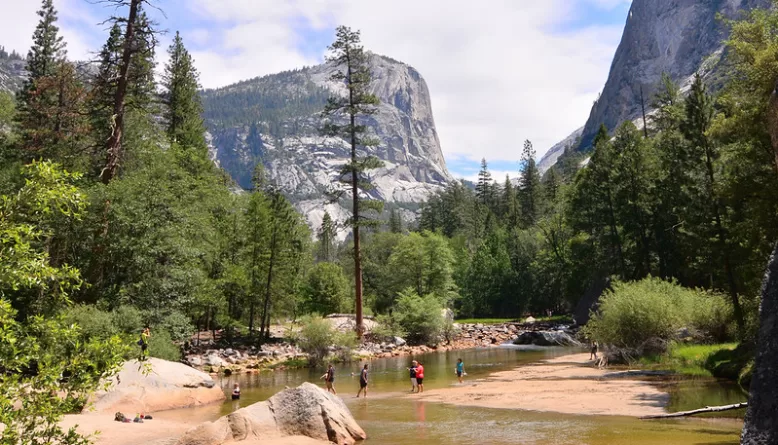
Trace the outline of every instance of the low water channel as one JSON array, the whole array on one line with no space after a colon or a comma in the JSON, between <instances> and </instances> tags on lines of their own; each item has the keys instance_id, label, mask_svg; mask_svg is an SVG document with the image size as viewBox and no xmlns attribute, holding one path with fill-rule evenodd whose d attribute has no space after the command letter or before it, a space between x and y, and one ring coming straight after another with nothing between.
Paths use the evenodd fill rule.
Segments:
<instances>
[{"instance_id":1,"label":"low water channel","mask_svg":"<svg viewBox=\"0 0 778 445\"><path fill-rule=\"evenodd\" d=\"M370 360L370 393L367 399L354 397L358 389L358 374L363 362L336 366L336 389L369 437L365 445L376 445L421 442L426 445L503 444L684 444L715 445L738 444L743 412L732 412L729 418L705 418L643 421L628 417L612 416L588 416L460 406L416 400L406 395L410 389L408 374L409 356ZM458 357L466 363L467 380L487 378L491 373L570 353L564 348L529 348L501 347L426 354L414 357L425 365L425 390L443 388L457 384L453 369ZM221 385L228 394L234 382L240 383L242 391L241 401L228 401L217 407L198 408L200 416L216 418L253 403L264 400L286 387L294 387L306 381L318 383L325 369L300 369L237 376L221 379ZM736 385L711 379L665 379L661 385L671 394L669 411L687 410L710 405L720 405L744 401L746 397Z\"/></svg>"}]
</instances>

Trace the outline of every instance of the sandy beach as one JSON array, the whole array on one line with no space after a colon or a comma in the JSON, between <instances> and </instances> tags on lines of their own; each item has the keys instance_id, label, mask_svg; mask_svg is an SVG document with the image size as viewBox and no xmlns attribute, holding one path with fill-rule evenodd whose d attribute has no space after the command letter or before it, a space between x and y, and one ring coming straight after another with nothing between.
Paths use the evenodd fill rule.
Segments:
<instances>
[{"instance_id":1,"label":"sandy beach","mask_svg":"<svg viewBox=\"0 0 778 445\"><path fill-rule=\"evenodd\" d=\"M564 356L532 365L524 365L513 370L494 373L485 379L472 381L449 388L429 390L419 395L408 395L428 401L470 406L552 412L580 415L606 415L639 416L663 413L670 396L655 385L644 381L622 377L618 371L598 369L590 364L588 353Z\"/></svg>"}]
</instances>

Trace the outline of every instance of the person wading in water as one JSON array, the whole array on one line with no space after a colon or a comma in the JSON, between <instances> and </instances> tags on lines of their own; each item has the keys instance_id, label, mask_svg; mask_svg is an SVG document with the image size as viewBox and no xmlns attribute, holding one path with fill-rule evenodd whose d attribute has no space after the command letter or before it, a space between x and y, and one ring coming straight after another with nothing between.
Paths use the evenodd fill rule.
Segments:
<instances>
[{"instance_id":1,"label":"person wading in water","mask_svg":"<svg viewBox=\"0 0 778 445\"><path fill-rule=\"evenodd\" d=\"M360 392L361 394L364 390L364 396L367 397L368 375L368 365L366 364L365 363L364 367L361 372L360 377L360 388L358 392L356 397L359 398Z\"/></svg>"},{"instance_id":2,"label":"person wading in water","mask_svg":"<svg viewBox=\"0 0 778 445\"><path fill-rule=\"evenodd\" d=\"M329 364L327 371L321 378L325 380L326 386L327 391L337 395L334 385L334 369L332 364Z\"/></svg>"}]
</instances>

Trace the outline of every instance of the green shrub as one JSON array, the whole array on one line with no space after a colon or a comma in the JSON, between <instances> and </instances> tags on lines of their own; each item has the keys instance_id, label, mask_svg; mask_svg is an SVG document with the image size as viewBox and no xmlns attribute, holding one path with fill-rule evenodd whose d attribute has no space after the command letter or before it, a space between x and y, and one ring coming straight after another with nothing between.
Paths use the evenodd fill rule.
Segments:
<instances>
[{"instance_id":1,"label":"green shrub","mask_svg":"<svg viewBox=\"0 0 778 445\"><path fill-rule=\"evenodd\" d=\"M167 331L174 342L182 343L185 341L190 339L195 330L195 329L191 322L189 317L178 311L174 311L167 316L166 316L158 326L158 330L163 330Z\"/></svg>"},{"instance_id":2,"label":"green shrub","mask_svg":"<svg viewBox=\"0 0 778 445\"><path fill-rule=\"evenodd\" d=\"M714 338L720 341L726 340L731 322L731 311L725 301L721 296L694 289L684 288L674 283L650 277L640 281L627 283L615 282L613 287L602 296L598 312L594 314L585 329L585 334L603 344L621 348L638 350L638 354L648 346L656 352L675 338L680 328L688 328L710 338Z\"/></svg>"},{"instance_id":3,"label":"green shrub","mask_svg":"<svg viewBox=\"0 0 778 445\"><path fill-rule=\"evenodd\" d=\"M310 316L304 318L301 322L302 327L299 333L296 334L296 342L303 351L309 354L311 364L315 366L322 364L329 352L329 348L334 342L335 333L330 322L327 320L317 316Z\"/></svg>"},{"instance_id":4,"label":"green shrub","mask_svg":"<svg viewBox=\"0 0 778 445\"><path fill-rule=\"evenodd\" d=\"M139 335L141 331L145 326L143 314L140 310L133 306L122 306L111 312L113 324L120 333Z\"/></svg>"},{"instance_id":5,"label":"green shrub","mask_svg":"<svg viewBox=\"0 0 778 445\"><path fill-rule=\"evenodd\" d=\"M87 305L78 305L66 309L63 314L65 322L69 324L76 324L80 327L80 331L86 338L95 339L108 338L120 332L116 327L111 313L99 309L95 306Z\"/></svg>"},{"instance_id":6,"label":"green shrub","mask_svg":"<svg viewBox=\"0 0 778 445\"><path fill-rule=\"evenodd\" d=\"M148 354L153 357L171 361L179 361L181 358L181 349L173 341L168 331L160 329L152 332L152 336L149 340ZM136 346L138 351L140 351L140 347Z\"/></svg>"},{"instance_id":7,"label":"green shrub","mask_svg":"<svg viewBox=\"0 0 778 445\"><path fill-rule=\"evenodd\" d=\"M421 297L409 288L398 294L398 298L392 314L392 324L400 329L410 344L427 344L437 342L444 326L444 322L442 314L442 306L434 296Z\"/></svg>"},{"instance_id":8,"label":"green shrub","mask_svg":"<svg viewBox=\"0 0 778 445\"><path fill-rule=\"evenodd\" d=\"M342 268L337 264L326 262L322 262L315 265L308 275L304 291L306 298L306 306L309 312L324 315L335 313L341 313L350 310L351 306L351 300L349 297L349 283L343 272Z\"/></svg>"}]
</instances>

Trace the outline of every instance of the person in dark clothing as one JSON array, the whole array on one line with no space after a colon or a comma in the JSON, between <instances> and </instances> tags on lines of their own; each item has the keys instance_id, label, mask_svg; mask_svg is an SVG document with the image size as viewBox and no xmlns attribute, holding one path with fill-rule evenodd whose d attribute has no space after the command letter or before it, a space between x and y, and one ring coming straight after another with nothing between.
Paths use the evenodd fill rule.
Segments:
<instances>
[{"instance_id":1,"label":"person in dark clothing","mask_svg":"<svg viewBox=\"0 0 778 445\"><path fill-rule=\"evenodd\" d=\"M334 369L332 364L329 364L327 371L321 378L325 380L326 387L328 392L332 392L333 394L337 394L334 385Z\"/></svg>"},{"instance_id":2,"label":"person in dark clothing","mask_svg":"<svg viewBox=\"0 0 778 445\"><path fill-rule=\"evenodd\" d=\"M413 360L410 368L408 368L411 382L412 385L411 392L412 393L416 392L418 387L416 372L417 362Z\"/></svg>"},{"instance_id":3,"label":"person in dark clothing","mask_svg":"<svg viewBox=\"0 0 778 445\"><path fill-rule=\"evenodd\" d=\"M360 394L364 391L364 396L367 397L368 377L368 366L369 365L365 364L361 372L360 377L360 388L358 392L356 397L358 398Z\"/></svg>"}]
</instances>

